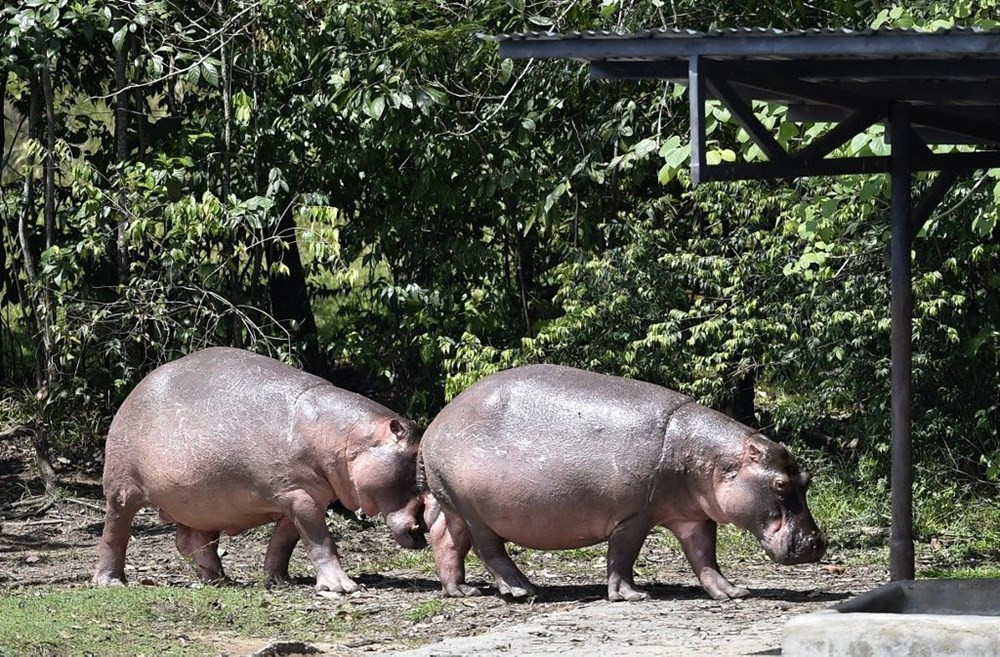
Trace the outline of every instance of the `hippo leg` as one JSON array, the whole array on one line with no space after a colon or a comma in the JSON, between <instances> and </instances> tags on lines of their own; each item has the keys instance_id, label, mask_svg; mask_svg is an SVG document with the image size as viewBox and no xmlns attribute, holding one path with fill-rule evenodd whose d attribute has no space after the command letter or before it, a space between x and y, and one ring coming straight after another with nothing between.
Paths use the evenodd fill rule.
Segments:
<instances>
[{"instance_id":1,"label":"hippo leg","mask_svg":"<svg viewBox=\"0 0 1000 657\"><path fill-rule=\"evenodd\" d=\"M99 544L99 555L92 581L95 585L104 586L125 583L125 560L126 550L131 534L131 524L134 517L144 504L138 491L124 491L107 497L105 522L101 540Z\"/></svg>"},{"instance_id":2,"label":"hippo leg","mask_svg":"<svg viewBox=\"0 0 1000 657\"><path fill-rule=\"evenodd\" d=\"M720 600L749 596L749 590L732 585L720 572L716 554L717 524L709 519L704 521L676 522L665 525L679 540L686 557L703 588L713 599Z\"/></svg>"},{"instance_id":3,"label":"hippo leg","mask_svg":"<svg viewBox=\"0 0 1000 657\"><path fill-rule=\"evenodd\" d=\"M292 519L284 515L276 524L269 543L265 558L264 566L268 583L285 583L290 580L288 569L290 559L295 546L299 540L300 536Z\"/></svg>"},{"instance_id":4,"label":"hippo leg","mask_svg":"<svg viewBox=\"0 0 1000 657\"><path fill-rule=\"evenodd\" d=\"M316 590L349 593L359 590L359 586L348 576L341 565L334 541L328 530L325 520L326 504L319 504L309 495L303 493L295 496L290 502L288 514L291 518L309 557L316 571Z\"/></svg>"},{"instance_id":5,"label":"hippo leg","mask_svg":"<svg viewBox=\"0 0 1000 657\"><path fill-rule=\"evenodd\" d=\"M468 528L471 534L471 541L474 548L486 567L494 577L498 588L501 595L509 595L514 599L527 597L535 594L536 589L514 563L507 552L503 540L493 531L478 521L468 521Z\"/></svg>"},{"instance_id":6,"label":"hippo leg","mask_svg":"<svg viewBox=\"0 0 1000 657\"><path fill-rule=\"evenodd\" d=\"M637 601L646 599L648 594L636 588L634 581L634 565L643 544L652 526L648 518L641 516L633 516L618 525L609 538L607 563L608 579L608 597L610 601Z\"/></svg>"},{"instance_id":7,"label":"hippo leg","mask_svg":"<svg viewBox=\"0 0 1000 657\"><path fill-rule=\"evenodd\" d=\"M218 541L220 532L197 530L185 525L177 523L175 542L178 550L183 556L193 561L200 580L207 582L224 580L225 576L218 552Z\"/></svg>"},{"instance_id":8,"label":"hippo leg","mask_svg":"<svg viewBox=\"0 0 1000 657\"><path fill-rule=\"evenodd\" d=\"M479 595L481 590L465 583L465 558L472 546L470 534L464 522L460 517L438 508L436 514L429 526L430 537L437 573L442 584L442 594L447 597L461 597Z\"/></svg>"}]
</instances>

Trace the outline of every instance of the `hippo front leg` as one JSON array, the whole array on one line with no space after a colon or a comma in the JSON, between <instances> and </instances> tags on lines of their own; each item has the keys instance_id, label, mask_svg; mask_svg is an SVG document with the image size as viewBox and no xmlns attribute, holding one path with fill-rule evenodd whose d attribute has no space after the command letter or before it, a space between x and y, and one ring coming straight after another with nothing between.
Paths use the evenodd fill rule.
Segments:
<instances>
[{"instance_id":1,"label":"hippo front leg","mask_svg":"<svg viewBox=\"0 0 1000 657\"><path fill-rule=\"evenodd\" d=\"M348 576L341 565L334 541L326 525L325 516L327 504L319 504L305 492L294 496L290 503L288 512L310 559L314 566L317 578L316 587L317 591L329 591L341 593L350 593L358 590L359 586Z\"/></svg>"},{"instance_id":2,"label":"hippo front leg","mask_svg":"<svg viewBox=\"0 0 1000 657\"><path fill-rule=\"evenodd\" d=\"M665 525L679 540L686 557L704 590L714 599L721 600L744 597L750 594L747 589L734 586L721 574L716 555L717 533L717 523L710 520L669 523Z\"/></svg>"}]
</instances>

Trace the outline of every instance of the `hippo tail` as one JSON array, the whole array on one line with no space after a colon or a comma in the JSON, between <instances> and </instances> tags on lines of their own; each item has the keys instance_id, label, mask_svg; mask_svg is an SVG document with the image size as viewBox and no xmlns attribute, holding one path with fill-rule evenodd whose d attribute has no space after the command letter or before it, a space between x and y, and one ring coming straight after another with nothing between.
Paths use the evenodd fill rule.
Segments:
<instances>
[{"instance_id":1,"label":"hippo tail","mask_svg":"<svg viewBox=\"0 0 1000 657\"><path fill-rule=\"evenodd\" d=\"M418 491L423 492L428 491L428 487L424 462L423 449L418 449L417 460L416 483Z\"/></svg>"}]
</instances>

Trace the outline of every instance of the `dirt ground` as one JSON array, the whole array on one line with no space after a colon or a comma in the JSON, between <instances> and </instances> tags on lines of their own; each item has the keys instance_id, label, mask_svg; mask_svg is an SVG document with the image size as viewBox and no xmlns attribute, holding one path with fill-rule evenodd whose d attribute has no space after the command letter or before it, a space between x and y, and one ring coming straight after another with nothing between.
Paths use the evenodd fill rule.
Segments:
<instances>
[{"instance_id":1,"label":"dirt ground","mask_svg":"<svg viewBox=\"0 0 1000 657\"><path fill-rule=\"evenodd\" d=\"M651 593L651 600L638 603L610 603L605 600L603 547L569 554L513 550L515 559L541 591L531 603L508 603L497 596L475 558L469 558L470 582L485 588L483 596L437 605L439 588L428 556L403 558L382 524L366 526L331 515L331 524L347 570L364 588L349 596L319 597L312 591L311 570L298 549L292 563L292 574L302 575L287 593L300 604L319 605L335 616L365 617L350 635L310 644L326 655L536 655L563 653L597 656L620 650L629 655L780 655L780 630L788 618L825 607L884 582L885 572L881 568L835 565L829 561L848 562L834 552L824 564L783 567L769 563L764 556L723 558L723 570L733 582L752 589L751 599L716 603L701 592L675 541L660 531L650 537L637 564L637 581ZM24 448L0 444L0 594L18 587L88 586L103 519L98 460L64 465L60 473L68 495L42 512L26 517L18 502L39 493ZM161 525L154 511L144 511L136 520L128 555L129 580L147 585L182 587L197 585L191 568L174 550L172 527ZM259 583L267 534L261 530L222 539L223 560L230 578L241 584ZM250 655L269 644L271 639L239 639L220 634L197 637L227 655Z\"/></svg>"}]
</instances>

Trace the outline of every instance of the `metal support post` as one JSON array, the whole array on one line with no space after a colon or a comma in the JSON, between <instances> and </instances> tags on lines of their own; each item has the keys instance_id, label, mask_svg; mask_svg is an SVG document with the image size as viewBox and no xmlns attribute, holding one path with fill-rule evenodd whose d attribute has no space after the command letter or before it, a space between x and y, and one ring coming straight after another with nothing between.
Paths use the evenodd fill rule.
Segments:
<instances>
[{"instance_id":1,"label":"metal support post","mask_svg":"<svg viewBox=\"0 0 1000 657\"><path fill-rule=\"evenodd\" d=\"M705 132L706 106L706 90L701 59L698 55L689 58L688 68L688 83L690 118L691 174L692 183L696 184L703 182L706 166L706 136Z\"/></svg>"},{"instance_id":2,"label":"metal support post","mask_svg":"<svg viewBox=\"0 0 1000 657\"><path fill-rule=\"evenodd\" d=\"M891 294L891 461L891 487L892 519L890 549L890 577L892 581L914 579L914 564L912 490L913 479L911 419L912 323L911 237L912 133L909 106L901 102L890 106L889 125L891 144L891 251L890 262Z\"/></svg>"}]
</instances>

